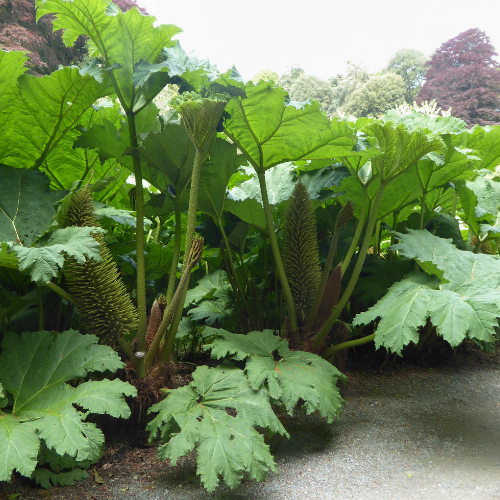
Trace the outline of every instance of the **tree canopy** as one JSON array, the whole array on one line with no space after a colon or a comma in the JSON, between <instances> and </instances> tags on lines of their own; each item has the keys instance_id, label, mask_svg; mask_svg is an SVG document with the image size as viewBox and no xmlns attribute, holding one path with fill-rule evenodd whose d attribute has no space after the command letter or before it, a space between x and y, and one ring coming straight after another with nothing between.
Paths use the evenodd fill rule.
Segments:
<instances>
[{"instance_id":1,"label":"tree canopy","mask_svg":"<svg viewBox=\"0 0 500 500\"><path fill-rule=\"evenodd\" d=\"M358 117L375 116L382 114L391 109L405 102L405 93L406 87L402 77L393 73L389 73L382 75L376 75L369 78L367 82L349 96L341 110L344 113Z\"/></svg>"},{"instance_id":2,"label":"tree canopy","mask_svg":"<svg viewBox=\"0 0 500 500\"><path fill-rule=\"evenodd\" d=\"M279 78L279 75L274 71L270 69L266 69L257 73L251 80L256 83L257 83L261 80L267 81L278 82Z\"/></svg>"},{"instance_id":3,"label":"tree canopy","mask_svg":"<svg viewBox=\"0 0 500 500\"><path fill-rule=\"evenodd\" d=\"M332 87L333 99L327 111L329 116L333 116L337 110L344 105L348 98L353 92L361 87L369 78L369 73L365 66L348 61L348 67L346 73L332 78L329 81Z\"/></svg>"},{"instance_id":4,"label":"tree canopy","mask_svg":"<svg viewBox=\"0 0 500 500\"><path fill-rule=\"evenodd\" d=\"M326 111L330 104L333 98L332 86L326 81L314 76L308 75L302 75L292 84L290 91L290 98L294 101L298 101L303 102L309 99L318 101L321 105L322 110Z\"/></svg>"},{"instance_id":5,"label":"tree canopy","mask_svg":"<svg viewBox=\"0 0 500 500\"><path fill-rule=\"evenodd\" d=\"M285 90L289 92L293 84L298 78L304 74L304 70L302 68L295 66L291 66L286 73L281 76L278 81L277 84Z\"/></svg>"},{"instance_id":6,"label":"tree canopy","mask_svg":"<svg viewBox=\"0 0 500 500\"><path fill-rule=\"evenodd\" d=\"M418 102L435 99L440 107L447 108L452 107L452 114L462 119L470 125L490 125L500 123L500 65L494 58L497 54L491 44L489 37L482 31L476 28L470 29L443 43L440 48L435 51L430 60L426 64L425 82L418 95Z\"/></svg>"},{"instance_id":7,"label":"tree canopy","mask_svg":"<svg viewBox=\"0 0 500 500\"><path fill-rule=\"evenodd\" d=\"M384 71L396 73L403 78L406 88L405 100L408 104L412 103L419 91L422 84L425 71L426 56L421 52L411 49L403 49L396 52L391 58Z\"/></svg>"}]
</instances>

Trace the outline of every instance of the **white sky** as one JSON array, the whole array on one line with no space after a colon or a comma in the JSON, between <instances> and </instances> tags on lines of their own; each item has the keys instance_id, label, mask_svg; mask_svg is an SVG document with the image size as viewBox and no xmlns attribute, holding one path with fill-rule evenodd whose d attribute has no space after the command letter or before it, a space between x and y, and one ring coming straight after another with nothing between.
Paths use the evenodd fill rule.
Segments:
<instances>
[{"instance_id":1,"label":"white sky","mask_svg":"<svg viewBox=\"0 0 500 500\"><path fill-rule=\"evenodd\" d=\"M184 49L201 59L207 58L223 72L234 64L246 81L262 70L271 69L282 75L290 64L300 66L309 74L326 79L346 70L346 60L365 64L370 72L380 71L396 51L406 48L418 50L429 56L444 42L469 28L478 28L487 34L496 50L500 52L500 0L419 0L415 1L393 0L308 0L283 2L274 0L227 0L223 2L203 0L190 0L178 2L163 0L138 0L138 4L156 17L161 24L175 24L184 30L177 38Z\"/></svg>"}]
</instances>

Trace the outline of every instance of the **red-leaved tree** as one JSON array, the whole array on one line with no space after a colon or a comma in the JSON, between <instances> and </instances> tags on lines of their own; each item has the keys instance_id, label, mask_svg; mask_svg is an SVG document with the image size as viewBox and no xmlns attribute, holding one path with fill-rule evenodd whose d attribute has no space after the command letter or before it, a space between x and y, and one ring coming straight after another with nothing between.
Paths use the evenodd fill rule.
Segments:
<instances>
[{"instance_id":1,"label":"red-leaved tree","mask_svg":"<svg viewBox=\"0 0 500 500\"><path fill-rule=\"evenodd\" d=\"M35 0L0 0L0 48L9 51L13 50L26 52L29 57L27 64L30 73L37 75L49 74L60 65L76 64L81 61L86 52L84 36L80 36L73 47L65 47L62 41L62 31L52 32L52 16L43 16L37 24L36 17ZM143 14L147 14L146 10L138 6L135 0L113 0L116 5L124 12L136 6Z\"/></svg>"},{"instance_id":2,"label":"red-leaved tree","mask_svg":"<svg viewBox=\"0 0 500 500\"><path fill-rule=\"evenodd\" d=\"M476 28L470 29L447 41L435 51L430 60L426 62L425 82L418 95L417 102L436 100L438 105L444 109L452 107L452 115L460 118L470 125L487 125L500 124L500 65L494 58L497 54L491 44L488 36L482 31Z\"/></svg>"}]
</instances>

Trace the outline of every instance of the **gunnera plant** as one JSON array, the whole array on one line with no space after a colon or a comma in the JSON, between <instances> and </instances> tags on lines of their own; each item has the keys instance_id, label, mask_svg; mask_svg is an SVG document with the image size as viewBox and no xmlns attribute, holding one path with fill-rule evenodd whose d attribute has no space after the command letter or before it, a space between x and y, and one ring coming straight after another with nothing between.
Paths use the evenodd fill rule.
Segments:
<instances>
[{"instance_id":1,"label":"gunnera plant","mask_svg":"<svg viewBox=\"0 0 500 500\"><path fill-rule=\"evenodd\" d=\"M125 340L124 335L137 328L138 317L136 309L119 275L117 267L105 242L103 234L97 233L92 236L99 242L100 248L101 262L87 259L86 263L81 265L71 258L65 259L64 272L69 289L77 301L82 320L89 332L98 336L102 342L110 342L114 336L129 357L133 356L132 350ZM65 219L65 226L98 227L99 223L96 215L90 190L87 186L73 193Z\"/></svg>"},{"instance_id":2,"label":"gunnera plant","mask_svg":"<svg viewBox=\"0 0 500 500\"><path fill-rule=\"evenodd\" d=\"M296 185L291 195L284 215L282 249L283 264L295 305L299 326L304 325L309 310L314 301L321 277L321 271L319 261L316 220L313 207L306 187L299 181Z\"/></svg>"}]
</instances>

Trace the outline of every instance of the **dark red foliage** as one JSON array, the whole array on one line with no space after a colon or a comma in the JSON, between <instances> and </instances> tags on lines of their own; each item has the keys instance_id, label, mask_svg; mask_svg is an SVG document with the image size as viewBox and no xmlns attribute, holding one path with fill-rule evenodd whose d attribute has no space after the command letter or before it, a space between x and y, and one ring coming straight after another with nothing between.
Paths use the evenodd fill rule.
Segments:
<instances>
[{"instance_id":1,"label":"dark red foliage","mask_svg":"<svg viewBox=\"0 0 500 500\"><path fill-rule=\"evenodd\" d=\"M447 41L440 48L435 51L430 60L426 62L425 83L422 87L417 99L418 104L425 100L436 100L439 106L446 110L452 106L452 115L460 118L470 125L487 125L500 124L500 65L494 58L497 54L485 33L478 29L470 29Z\"/></svg>"},{"instance_id":2,"label":"dark red foliage","mask_svg":"<svg viewBox=\"0 0 500 500\"><path fill-rule=\"evenodd\" d=\"M49 74L60 65L78 64L86 53L85 44L85 38L82 36L78 38L74 46L69 48L63 44L60 30L54 33L52 29L52 22L53 16L43 16L37 24L36 22L35 0L0 0L0 48L9 51L13 50L26 52L29 57L27 64L30 73L37 75ZM136 0L114 0L123 13L133 7L137 7L143 14L147 14L146 9L138 7Z\"/></svg>"},{"instance_id":3,"label":"dark red foliage","mask_svg":"<svg viewBox=\"0 0 500 500\"><path fill-rule=\"evenodd\" d=\"M143 7L139 7L136 0L113 0L113 4L114 3L119 7L122 12L125 12L134 7L138 8L141 12L142 14L147 15L149 15L148 14L147 10Z\"/></svg>"}]
</instances>

